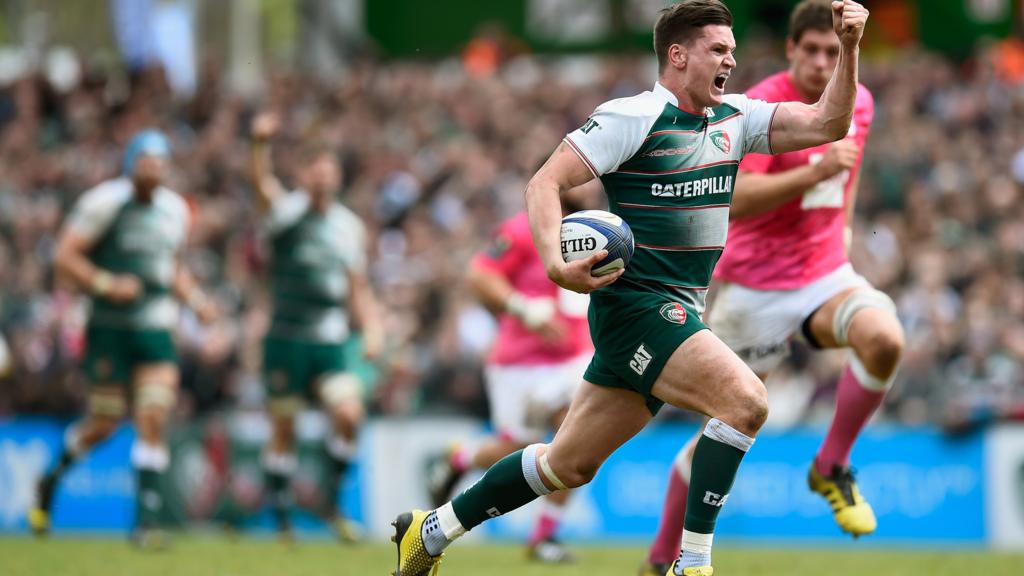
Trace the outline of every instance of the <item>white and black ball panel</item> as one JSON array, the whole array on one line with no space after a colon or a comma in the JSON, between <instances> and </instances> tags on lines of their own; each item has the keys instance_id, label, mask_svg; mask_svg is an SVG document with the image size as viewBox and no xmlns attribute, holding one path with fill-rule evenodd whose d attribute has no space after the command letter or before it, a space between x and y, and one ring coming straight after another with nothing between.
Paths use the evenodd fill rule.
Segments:
<instances>
[{"instance_id":1,"label":"white and black ball panel","mask_svg":"<svg viewBox=\"0 0 1024 576\"><path fill-rule=\"evenodd\" d=\"M608 256L593 266L592 273L595 277L604 275L625 267L629 262L634 252L634 239L628 225L618 216L608 212L597 210L587 210L571 214L562 219L561 234L561 244L563 259L568 262L587 258L595 252L604 249L608 251Z\"/></svg>"}]
</instances>

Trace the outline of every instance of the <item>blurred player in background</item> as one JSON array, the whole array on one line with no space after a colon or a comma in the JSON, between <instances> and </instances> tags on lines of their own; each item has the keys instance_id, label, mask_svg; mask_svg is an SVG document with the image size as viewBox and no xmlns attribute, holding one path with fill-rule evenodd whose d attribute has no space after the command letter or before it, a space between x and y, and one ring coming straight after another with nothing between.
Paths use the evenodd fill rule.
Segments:
<instances>
[{"instance_id":1,"label":"blurred player in background","mask_svg":"<svg viewBox=\"0 0 1024 576\"><path fill-rule=\"evenodd\" d=\"M137 474L137 514L134 541L143 546L160 546L164 540L162 526L165 499L161 484L171 456L164 438L169 415L176 402L179 374L172 330L179 318L178 300L187 304L204 323L213 319L217 311L180 261L189 230L189 207L180 195L162 185L168 169L169 142L161 132L149 130L136 134L126 149L123 176L100 184L81 195L60 234L54 263L59 275L90 294L92 306L87 325L84 368L91 384L86 417L66 430L63 450L56 464L38 483L36 505L29 513L30 526L38 534L48 533L55 489L64 473L85 453L111 435L128 410L129 398L133 401L136 438L131 450L131 463Z\"/></svg>"},{"instance_id":2,"label":"blurred player in background","mask_svg":"<svg viewBox=\"0 0 1024 576\"><path fill-rule=\"evenodd\" d=\"M763 379L788 355L791 339L800 337L816 348L851 348L853 353L839 381L835 417L807 475L810 488L830 502L838 527L856 537L874 532L877 523L871 507L861 496L849 465L849 453L861 429L881 403L894 378L905 339L891 298L875 289L851 268L847 253L859 168L873 113L873 100L866 87L859 85L853 121L847 138L831 144L777 155L752 154L744 158L736 184L727 246L714 274L720 286L708 320L715 333ZM797 100L809 103L817 101L831 78L842 47L834 31L829 0L803 0L792 12L786 50L790 67L749 89L747 96L774 102ZM676 556L683 525L695 438L681 450L672 468L660 527L642 574L661 575Z\"/></svg>"},{"instance_id":3,"label":"blurred player in background","mask_svg":"<svg viewBox=\"0 0 1024 576\"><path fill-rule=\"evenodd\" d=\"M460 445L434 462L428 476L428 485L435 508L447 502L454 487L468 470L488 468L504 457L533 443L541 441L560 424L593 352L587 322L588 296L562 289L548 278L531 236L527 215L525 211L503 223L490 247L476 256L472 263L468 278L469 284L483 303L499 317L499 331L485 367L487 389L492 421L497 434L478 446ZM570 491L559 491L545 497L540 515L528 541L530 558L546 563L573 562L573 557L555 537ZM568 214L593 205L599 192L596 180L593 185L582 186L567 193L563 199L563 213Z\"/></svg>"},{"instance_id":4,"label":"blurred player in background","mask_svg":"<svg viewBox=\"0 0 1024 576\"><path fill-rule=\"evenodd\" d=\"M384 340L376 302L366 273L367 243L364 225L356 215L335 200L343 174L334 151L324 148L304 149L301 188L287 193L273 173L269 140L277 133L279 121L273 114L262 114L253 120L252 175L270 248L273 313L269 331L264 344L264 375L269 394L268 406L273 425L271 440L263 455L263 467L277 528L286 540L292 538L289 517L290 481L296 467L294 419L309 397L319 402L331 422L331 431L325 441L325 456L330 467L326 496L320 515L344 542L358 539L360 530L340 513L337 502L342 481L356 454L356 435L365 416L362 382L345 363L346 347L352 336L350 313L361 331L365 357L372 359L378 356Z\"/></svg>"},{"instance_id":5,"label":"blurred player in background","mask_svg":"<svg viewBox=\"0 0 1024 576\"><path fill-rule=\"evenodd\" d=\"M836 141L848 132L854 110L860 41L868 13L852 0L832 4L833 26L842 39L834 75L814 105L796 100L775 104L724 91L735 64L731 12L719 0L687 0L665 9L655 25L654 42L659 64L659 80L650 91L601 104L583 126L569 134L527 186L526 197L532 234L549 277L563 287L592 295L588 321L596 351L564 421L551 444L535 444L510 455L489 468L479 482L436 510L401 513L394 522L400 575L419 576L436 569L446 547L469 529L554 491L588 484L607 457L646 426L665 402L710 416L695 449L692 482L680 552L667 573L677 576L710 576L714 530L740 465L767 416L767 394L761 380L702 323L705 294L726 239L729 205L739 161L748 153L788 152ZM590 258L566 264L560 250L561 192L600 177L612 210L631 225L637 250L627 269L600 277L591 276L591 267L608 253L600 250Z\"/></svg>"}]
</instances>

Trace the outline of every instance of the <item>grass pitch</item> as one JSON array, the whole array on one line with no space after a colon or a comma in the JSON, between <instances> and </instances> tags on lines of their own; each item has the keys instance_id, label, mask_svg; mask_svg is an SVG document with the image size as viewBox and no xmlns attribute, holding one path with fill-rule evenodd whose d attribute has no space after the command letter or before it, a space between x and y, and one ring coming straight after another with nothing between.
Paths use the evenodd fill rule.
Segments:
<instances>
[{"instance_id":1,"label":"grass pitch","mask_svg":"<svg viewBox=\"0 0 1024 576\"><path fill-rule=\"evenodd\" d=\"M268 539L244 538L235 542L218 536L179 538L170 551L142 553L117 540L54 537L43 542L22 537L0 538L0 573L4 576L293 576L386 576L394 569L394 546L375 543L348 548L322 540L287 546ZM909 552L868 549L857 551L799 550L777 551L723 546L715 552L716 574L723 576L931 576L974 574L989 576L1024 575L1024 556L978 552ZM520 546L481 546L471 544L455 546L442 565L440 576L633 576L645 552L639 547L577 547L581 563L564 567L549 567L526 563Z\"/></svg>"}]
</instances>

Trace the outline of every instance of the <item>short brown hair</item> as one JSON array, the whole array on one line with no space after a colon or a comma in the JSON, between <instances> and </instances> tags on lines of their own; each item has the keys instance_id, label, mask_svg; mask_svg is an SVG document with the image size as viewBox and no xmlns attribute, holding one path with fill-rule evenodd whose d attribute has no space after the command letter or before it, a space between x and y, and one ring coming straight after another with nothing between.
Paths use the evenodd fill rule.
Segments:
<instances>
[{"instance_id":1,"label":"short brown hair","mask_svg":"<svg viewBox=\"0 0 1024 576\"><path fill-rule=\"evenodd\" d=\"M831 4L831 0L803 0L793 10L790 16L789 27L789 37L794 43L798 43L804 33L810 30L821 31L829 31L834 30Z\"/></svg>"},{"instance_id":2,"label":"short brown hair","mask_svg":"<svg viewBox=\"0 0 1024 576\"><path fill-rule=\"evenodd\" d=\"M654 28L654 48L658 59L659 71L664 69L668 61L668 49L674 44L686 43L697 37L697 33L705 26L718 25L733 26L732 12L719 0L684 0L662 10Z\"/></svg>"}]
</instances>

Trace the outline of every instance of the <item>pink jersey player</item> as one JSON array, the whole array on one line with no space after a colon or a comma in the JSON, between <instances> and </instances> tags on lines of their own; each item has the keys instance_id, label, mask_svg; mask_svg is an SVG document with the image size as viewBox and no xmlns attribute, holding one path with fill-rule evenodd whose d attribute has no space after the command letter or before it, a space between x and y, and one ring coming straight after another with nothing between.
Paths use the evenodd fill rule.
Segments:
<instances>
[{"instance_id":1,"label":"pink jersey player","mask_svg":"<svg viewBox=\"0 0 1024 576\"><path fill-rule=\"evenodd\" d=\"M848 137L860 152L853 167L818 183L798 197L792 199L772 211L751 217L734 219L730 225L727 244L714 274L715 279L763 290L793 290L807 285L834 271L848 261L844 239L847 222L846 209L860 169L863 149L874 113L874 103L870 93L862 84L858 90L854 116ZM826 145L778 155L750 154L743 160L740 169L749 173L768 174L786 172L794 168L816 164L822 160L829 146ZM749 90L747 96L773 102L805 100L787 71L769 77Z\"/></svg>"},{"instance_id":2,"label":"pink jersey player","mask_svg":"<svg viewBox=\"0 0 1024 576\"><path fill-rule=\"evenodd\" d=\"M473 261L474 268L492 272L505 278L517 296L506 313L500 314L498 335L488 359L489 366L548 366L560 364L590 353L592 348L586 315L589 298L561 289L549 279L532 240L527 215L523 212L504 222L490 248L478 254ZM539 324L550 321L554 328L550 331L538 330ZM517 305L524 310L517 313Z\"/></svg>"}]
</instances>

